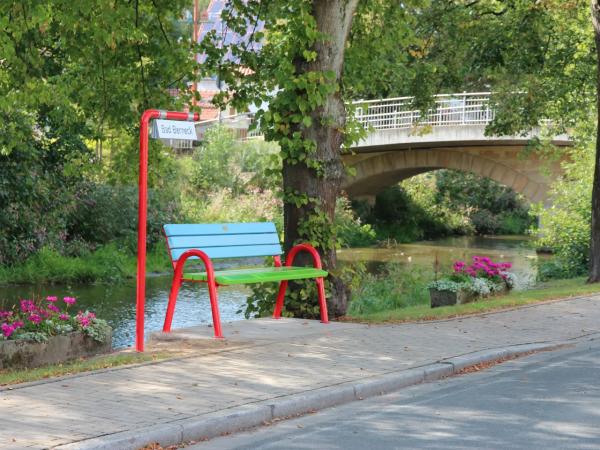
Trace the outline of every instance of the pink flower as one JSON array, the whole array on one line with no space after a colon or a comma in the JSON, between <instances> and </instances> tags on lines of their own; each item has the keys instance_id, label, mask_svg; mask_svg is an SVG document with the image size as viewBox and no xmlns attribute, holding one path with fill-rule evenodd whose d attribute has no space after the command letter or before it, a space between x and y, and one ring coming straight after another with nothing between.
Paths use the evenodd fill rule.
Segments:
<instances>
[{"instance_id":1,"label":"pink flower","mask_svg":"<svg viewBox=\"0 0 600 450\"><path fill-rule=\"evenodd\" d=\"M28 318L31 322L37 325L38 324L42 321L42 317L40 315L33 313Z\"/></svg>"},{"instance_id":2,"label":"pink flower","mask_svg":"<svg viewBox=\"0 0 600 450\"><path fill-rule=\"evenodd\" d=\"M36 308L34 304L31 300L21 300L20 303L20 307L22 312L26 313L34 311Z\"/></svg>"},{"instance_id":3,"label":"pink flower","mask_svg":"<svg viewBox=\"0 0 600 450\"><path fill-rule=\"evenodd\" d=\"M24 326L24 322L19 320L20 321L17 321L13 322L13 326L14 326L16 330L16 328L20 328Z\"/></svg>"},{"instance_id":4,"label":"pink flower","mask_svg":"<svg viewBox=\"0 0 600 450\"><path fill-rule=\"evenodd\" d=\"M49 302L55 302L59 299L55 296L47 296L46 299Z\"/></svg>"},{"instance_id":5,"label":"pink flower","mask_svg":"<svg viewBox=\"0 0 600 450\"><path fill-rule=\"evenodd\" d=\"M457 272L461 272L464 268L466 264L462 261L456 261L453 266L454 271Z\"/></svg>"},{"instance_id":6,"label":"pink flower","mask_svg":"<svg viewBox=\"0 0 600 450\"><path fill-rule=\"evenodd\" d=\"M47 308L52 311L56 313L60 312L60 310L57 306L53 304L49 304Z\"/></svg>"},{"instance_id":7,"label":"pink flower","mask_svg":"<svg viewBox=\"0 0 600 450\"><path fill-rule=\"evenodd\" d=\"M70 319L70 316L68 314L64 313L63 313L58 316L60 320L66 321Z\"/></svg>"},{"instance_id":8,"label":"pink flower","mask_svg":"<svg viewBox=\"0 0 600 450\"><path fill-rule=\"evenodd\" d=\"M16 328L13 325L5 323L2 323L2 325L0 325L0 329L2 330L2 334L7 338L11 336L14 332Z\"/></svg>"},{"instance_id":9,"label":"pink flower","mask_svg":"<svg viewBox=\"0 0 600 450\"><path fill-rule=\"evenodd\" d=\"M76 298L72 297L64 297L63 300L67 305L72 305L76 303Z\"/></svg>"},{"instance_id":10,"label":"pink flower","mask_svg":"<svg viewBox=\"0 0 600 450\"><path fill-rule=\"evenodd\" d=\"M5 319L11 317L13 314L13 312L11 311L0 311L0 319Z\"/></svg>"},{"instance_id":11,"label":"pink flower","mask_svg":"<svg viewBox=\"0 0 600 450\"><path fill-rule=\"evenodd\" d=\"M85 314L84 313L80 311L76 317L77 322L84 328L85 328L90 325L91 321L90 314L94 314L93 313L89 313Z\"/></svg>"}]
</instances>

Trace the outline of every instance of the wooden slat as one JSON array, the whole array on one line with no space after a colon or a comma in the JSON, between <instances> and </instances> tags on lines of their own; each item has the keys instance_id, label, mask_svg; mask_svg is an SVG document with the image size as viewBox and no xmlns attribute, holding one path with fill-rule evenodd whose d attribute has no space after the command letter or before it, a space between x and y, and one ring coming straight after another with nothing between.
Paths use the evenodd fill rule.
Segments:
<instances>
[{"instance_id":1,"label":"wooden slat","mask_svg":"<svg viewBox=\"0 0 600 450\"><path fill-rule=\"evenodd\" d=\"M189 249L191 248L204 249L208 247L221 247L247 245L262 245L266 244L279 245L280 243L277 233L268 233L263 234L244 234L222 235L198 236L172 236L168 238L169 246L171 250L184 248Z\"/></svg>"},{"instance_id":2,"label":"wooden slat","mask_svg":"<svg viewBox=\"0 0 600 450\"><path fill-rule=\"evenodd\" d=\"M278 244L276 245L257 245L239 246L217 247L213 247L199 248L203 251L211 258L238 258L258 256L273 256L282 254L281 246ZM188 249L174 249L171 253L173 261L176 261Z\"/></svg>"},{"instance_id":3,"label":"wooden slat","mask_svg":"<svg viewBox=\"0 0 600 450\"><path fill-rule=\"evenodd\" d=\"M164 225L165 234L169 237L174 236L194 236L217 235L242 234L276 233L275 225L271 222L259 222L255 223L230 223L208 224L168 224Z\"/></svg>"}]
</instances>

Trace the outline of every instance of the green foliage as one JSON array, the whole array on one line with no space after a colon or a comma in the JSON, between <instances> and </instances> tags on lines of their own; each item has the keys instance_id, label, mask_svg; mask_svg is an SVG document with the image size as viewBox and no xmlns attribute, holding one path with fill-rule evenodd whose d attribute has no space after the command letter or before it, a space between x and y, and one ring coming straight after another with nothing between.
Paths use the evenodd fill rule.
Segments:
<instances>
[{"instance_id":1,"label":"green foliage","mask_svg":"<svg viewBox=\"0 0 600 450\"><path fill-rule=\"evenodd\" d=\"M6 125L0 135L0 265L13 265L22 263L43 248L60 253L79 254L107 242L114 232L128 233L135 225L136 216L120 194L107 187L91 186L108 178L112 183L132 185L137 178L137 126L141 112L150 105L167 109L180 109L188 97L186 80L193 72L194 64L189 41L178 34L178 20L186 1L165 1L117 3L93 0L80 9L63 0L48 2L27 0L20 2L5 2L0 5L0 22L3 32L0 36L0 120ZM162 187L161 181L170 179L169 158L164 157L164 148L155 143L150 148L150 186ZM87 147L112 137L108 170L101 170L101 153L94 153ZM178 99L169 95L168 87L183 88ZM118 201L112 206L109 199ZM126 206L122 212L117 206Z\"/></svg>"},{"instance_id":2,"label":"green foliage","mask_svg":"<svg viewBox=\"0 0 600 450\"><path fill-rule=\"evenodd\" d=\"M316 319L320 317L320 311L317 300L318 296L315 280L300 280L298 281L290 281L289 286L294 285L294 288L288 288L282 312L282 317L301 317L309 319ZM257 284L252 286L252 293L247 299L244 314L246 318L259 317L267 317L272 315L278 290L278 283L266 283L264 284Z\"/></svg>"},{"instance_id":3,"label":"green foliage","mask_svg":"<svg viewBox=\"0 0 600 450\"><path fill-rule=\"evenodd\" d=\"M345 197L341 197L337 199L336 208L335 222L336 230L336 235L341 246L350 247L363 247L373 245L376 241L376 234L371 225L361 222L361 219L357 217L352 209L350 201Z\"/></svg>"},{"instance_id":4,"label":"green foliage","mask_svg":"<svg viewBox=\"0 0 600 450\"><path fill-rule=\"evenodd\" d=\"M242 222L271 221L276 223L280 230L282 225L281 202L271 190L261 191L256 188L249 188L242 194L234 195L231 190L226 188L209 193L199 198L187 197L183 204L183 213L187 220L197 223L226 222Z\"/></svg>"},{"instance_id":5,"label":"green foliage","mask_svg":"<svg viewBox=\"0 0 600 450\"><path fill-rule=\"evenodd\" d=\"M221 189L228 189L235 195L241 194L249 187L254 187L262 190L269 189L276 191L281 187L281 162L279 158L277 145L259 140L241 142L237 139L232 131L224 127L216 127L207 130L204 144L194 151L190 180L191 184L196 192L201 193L217 192Z\"/></svg>"},{"instance_id":6,"label":"green foliage","mask_svg":"<svg viewBox=\"0 0 600 450\"><path fill-rule=\"evenodd\" d=\"M111 242L117 241L131 252L135 252L137 240L138 188L131 186L111 186L106 184L84 183L79 185L75 195L78 200L69 218L67 226L67 244L73 241L87 244L92 249ZM163 242L162 226L166 223L177 223L180 218L180 212L179 198L171 195L166 191L158 191L152 189L148 191L147 238L148 245L154 245Z\"/></svg>"},{"instance_id":7,"label":"green foliage","mask_svg":"<svg viewBox=\"0 0 600 450\"><path fill-rule=\"evenodd\" d=\"M501 310L556 299L563 299L577 296L594 294L600 292L600 286L596 283L592 284L586 283L583 278L565 280L558 280L542 283L532 290L512 291L509 294L491 298L484 301L436 308L432 309L428 303L421 304L409 307L375 311L371 313L357 313L350 317L361 322L376 323L382 323L431 320L437 320Z\"/></svg>"},{"instance_id":8,"label":"green foliage","mask_svg":"<svg viewBox=\"0 0 600 450\"><path fill-rule=\"evenodd\" d=\"M437 202L445 204L450 209L464 212L465 216L470 220L478 234L523 234L531 225L532 219L523 198L507 187L503 186L488 178L477 176L471 173L464 173L448 170L441 170L436 172Z\"/></svg>"},{"instance_id":9,"label":"green foliage","mask_svg":"<svg viewBox=\"0 0 600 450\"><path fill-rule=\"evenodd\" d=\"M315 280L298 280L289 282L289 286L294 285L293 290L288 287L282 311L282 317L299 317L315 319L320 318L320 309L318 303L318 295ZM244 310L245 318L262 317L269 317L273 312L278 291L278 284L274 283L252 284L252 294L248 297ZM346 263L340 267L336 268L334 275L340 278L351 292L358 289L367 275L366 268L362 262L352 263ZM326 284L326 298L330 299L330 293ZM270 264L271 260L265 263Z\"/></svg>"},{"instance_id":10,"label":"green foliage","mask_svg":"<svg viewBox=\"0 0 600 450\"><path fill-rule=\"evenodd\" d=\"M98 136L107 128L127 128L136 125L142 112L151 102L153 107L166 107L186 99L185 77L193 74L194 62L190 55L190 42L178 35L177 21L187 4L184 0L144 2L110 2L91 0L83 8L75 8L72 3L64 0L41 2L37 0L27 0L19 2L3 2L0 6L0 23L4 32L0 37L0 54L4 55L0 70L0 114L25 111L30 115L27 125L39 124L41 129L46 125L39 114L44 111L54 116L59 128L88 123ZM12 143L1 151L9 154L19 143L12 129L7 129ZM170 98L167 87L179 87L183 89L181 99ZM31 128L24 142L32 142L36 133Z\"/></svg>"},{"instance_id":11,"label":"green foliage","mask_svg":"<svg viewBox=\"0 0 600 450\"><path fill-rule=\"evenodd\" d=\"M566 175L553 185L551 194L553 201L549 208L539 204L536 210L540 217L540 237L536 243L537 246L548 248L554 253L554 257L549 261L542 261L538 269L538 275L540 279L562 278L570 278L580 276L587 273L589 262L590 231L591 217L591 190L594 166L594 143L588 140L587 144L578 145L572 149L569 160L562 163Z\"/></svg>"},{"instance_id":12,"label":"green foliage","mask_svg":"<svg viewBox=\"0 0 600 450\"><path fill-rule=\"evenodd\" d=\"M21 264L14 266L0 266L0 284L22 284L63 283L118 282L135 276L137 268L136 257L127 249L113 243L104 246L93 252L85 253L81 256L65 256L52 249L44 248L27 259ZM164 245L159 245L149 250L147 257L147 272L164 272L170 269L170 261Z\"/></svg>"},{"instance_id":13,"label":"green foliage","mask_svg":"<svg viewBox=\"0 0 600 450\"><path fill-rule=\"evenodd\" d=\"M139 136L123 132L111 138L108 144L109 160L103 166L102 180L112 185L123 186L137 185L139 166ZM152 189L159 189L167 191L176 190L177 180L179 173L179 168L173 150L165 146L158 140L150 139L148 150L148 187Z\"/></svg>"},{"instance_id":14,"label":"green foliage","mask_svg":"<svg viewBox=\"0 0 600 450\"><path fill-rule=\"evenodd\" d=\"M368 274L361 282L359 287L353 294L349 307L348 314L353 316L429 303L429 293L427 289L427 285L433 277L433 273L422 269L399 264L387 264L380 274Z\"/></svg>"},{"instance_id":15,"label":"green foliage","mask_svg":"<svg viewBox=\"0 0 600 450\"><path fill-rule=\"evenodd\" d=\"M65 175L66 166L79 158L85 158L87 149L76 134L81 131L75 127L63 128L64 134L59 134L51 127L48 131L40 130L40 138L34 140L31 136L27 137L28 128L20 119L29 119L26 115L17 113L6 115L0 114L0 119L12 125L7 127L18 135L19 143L11 143L10 133L0 133L0 264L11 264L22 260L42 247L59 245L64 238L64 233L68 212L72 209L74 200L68 192L78 178ZM46 122L54 128L54 121L49 116Z\"/></svg>"},{"instance_id":16,"label":"green foliage","mask_svg":"<svg viewBox=\"0 0 600 450\"><path fill-rule=\"evenodd\" d=\"M419 59L419 52L415 50L417 46L424 45L423 38L417 35L421 18L417 13L417 8L424 6L425 2L418 0L401 1L375 0L360 1L350 34L344 73L344 78L348 96L354 98L373 99L415 94L420 87L434 88L423 81L422 71L414 70L415 61Z\"/></svg>"},{"instance_id":17,"label":"green foliage","mask_svg":"<svg viewBox=\"0 0 600 450\"><path fill-rule=\"evenodd\" d=\"M511 190L489 179L478 177L472 174L446 170L441 170L416 176L388 189L377 195L374 207L370 207L363 202L354 202L353 207L362 221L373 225L378 240L392 239L398 242L411 242L424 239L433 239L450 235L479 234L523 234L531 227L532 218L523 199Z\"/></svg>"},{"instance_id":18,"label":"green foliage","mask_svg":"<svg viewBox=\"0 0 600 450\"><path fill-rule=\"evenodd\" d=\"M181 182L183 214L186 220L199 223L273 221L282 229L282 207L280 198L281 182L281 162L277 153L277 146L260 140L242 141L236 140L230 129L216 127L207 131L205 143L195 151L192 158L182 160L181 177L185 177Z\"/></svg>"},{"instance_id":19,"label":"green foliage","mask_svg":"<svg viewBox=\"0 0 600 450\"><path fill-rule=\"evenodd\" d=\"M106 342L112 333L112 329L104 319L93 318L88 326L82 328L82 331L88 336L96 341L101 343Z\"/></svg>"}]
</instances>

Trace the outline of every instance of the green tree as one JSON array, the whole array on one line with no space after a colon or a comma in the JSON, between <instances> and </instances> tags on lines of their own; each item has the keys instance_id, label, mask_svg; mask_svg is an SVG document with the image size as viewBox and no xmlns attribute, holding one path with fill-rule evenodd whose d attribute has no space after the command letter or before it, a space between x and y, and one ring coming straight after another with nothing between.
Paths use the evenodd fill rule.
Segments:
<instances>
[{"instance_id":1,"label":"green tree","mask_svg":"<svg viewBox=\"0 0 600 450\"><path fill-rule=\"evenodd\" d=\"M5 125L0 139L0 263L18 262L44 245L56 245L66 239L66 218L77 200L75 185L90 173L90 166L98 162L98 156L88 149L94 140L101 142L109 130L134 135L141 112L148 107L179 108L186 100L186 81L194 71L190 43L178 34L178 20L187 2L166 0L119 2L96 0L84 2L25 0L17 2L1 2L0 10L0 118ZM180 87L183 93L179 99L168 96L168 87ZM129 146L129 152L135 152L135 146Z\"/></svg>"},{"instance_id":2,"label":"green tree","mask_svg":"<svg viewBox=\"0 0 600 450\"><path fill-rule=\"evenodd\" d=\"M325 267L333 273L330 279L330 307L334 316L345 313L348 299L348 291L340 277L336 276L336 241L334 231L334 218L336 201L344 174L340 151L342 145L347 137L346 114L342 93L342 77L346 44L358 0L302 0L294 2L279 1L232 0L221 17L230 31L248 37L247 43L227 45L216 32L209 34L203 43L203 49L207 55L205 70L211 75L217 73L228 86L232 104L242 108L250 103L261 104L265 101L269 103L268 110L259 111L258 118L267 140L277 141L280 145L283 167L284 231L286 251L299 241L307 241L317 246L323 256ZM255 31L258 20L264 21L266 33ZM242 68L250 69L251 75L242 76ZM224 93L216 101L224 101L228 94ZM262 45L259 50L255 44L261 41ZM233 58L224 58L230 51Z\"/></svg>"},{"instance_id":3,"label":"green tree","mask_svg":"<svg viewBox=\"0 0 600 450\"><path fill-rule=\"evenodd\" d=\"M597 75L596 90L597 133L596 137L595 168L591 202L592 206L591 219L590 267L588 281L591 282L600 282L600 2L597 0L591 0L592 22L594 30L595 43L597 58L596 77Z\"/></svg>"}]
</instances>

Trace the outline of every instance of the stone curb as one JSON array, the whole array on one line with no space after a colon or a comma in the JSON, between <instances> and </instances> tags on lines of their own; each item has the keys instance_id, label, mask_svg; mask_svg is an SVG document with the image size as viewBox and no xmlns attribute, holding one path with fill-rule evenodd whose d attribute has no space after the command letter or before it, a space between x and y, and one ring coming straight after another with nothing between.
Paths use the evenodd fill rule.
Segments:
<instances>
[{"instance_id":1,"label":"stone curb","mask_svg":"<svg viewBox=\"0 0 600 450\"><path fill-rule=\"evenodd\" d=\"M186 441L208 439L260 425L273 420L302 414L395 391L410 386L425 382L438 380L458 373L468 367L501 359L512 358L529 353L556 349L565 344L549 343L534 343L481 351L444 359L432 364L370 377L359 381L352 381L236 407L230 409L193 417L159 425L102 436L68 444L51 447L56 450L136 450L155 441L164 446L179 444Z\"/></svg>"}]
</instances>

